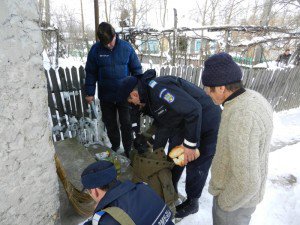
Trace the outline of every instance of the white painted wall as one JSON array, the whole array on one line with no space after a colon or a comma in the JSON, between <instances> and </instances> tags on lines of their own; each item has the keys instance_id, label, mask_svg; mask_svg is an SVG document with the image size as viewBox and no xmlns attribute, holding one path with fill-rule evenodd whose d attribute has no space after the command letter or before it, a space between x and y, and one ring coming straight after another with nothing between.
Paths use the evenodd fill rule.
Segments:
<instances>
[{"instance_id":1,"label":"white painted wall","mask_svg":"<svg viewBox=\"0 0 300 225\"><path fill-rule=\"evenodd\" d=\"M47 98L46 81L42 66L42 47L41 32L38 25L37 0L7 0L0 2L0 224L7 225L23 224L21 225L55 224L59 205L58 194L58 184L54 160L54 150L49 133L47 111Z\"/></svg>"}]
</instances>

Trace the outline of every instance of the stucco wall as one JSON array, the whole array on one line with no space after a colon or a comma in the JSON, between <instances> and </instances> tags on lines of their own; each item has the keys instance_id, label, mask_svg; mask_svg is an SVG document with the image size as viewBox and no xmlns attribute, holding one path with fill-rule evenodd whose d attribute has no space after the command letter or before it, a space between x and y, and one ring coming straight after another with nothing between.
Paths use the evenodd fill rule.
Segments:
<instances>
[{"instance_id":1,"label":"stucco wall","mask_svg":"<svg viewBox=\"0 0 300 225\"><path fill-rule=\"evenodd\" d=\"M6 225L23 224L33 225L40 224L55 224L59 205L58 196L58 184L54 161L54 149L50 140L47 116L47 99L46 82L42 66L42 47L41 32L38 25L37 0L9 0L0 2L0 224Z\"/></svg>"}]
</instances>

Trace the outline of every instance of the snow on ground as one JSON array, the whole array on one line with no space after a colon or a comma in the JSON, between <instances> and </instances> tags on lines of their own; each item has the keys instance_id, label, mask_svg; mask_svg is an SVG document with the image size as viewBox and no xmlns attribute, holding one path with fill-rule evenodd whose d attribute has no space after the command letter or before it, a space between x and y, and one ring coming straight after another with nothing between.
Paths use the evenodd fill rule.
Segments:
<instances>
[{"instance_id":1,"label":"snow on ground","mask_svg":"<svg viewBox=\"0 0 300 225\"><path fill-rule=\"evenodd\" d=\"M272 140L271 145L272 143L272 150L275 150L282 147L286 145L294 144L300 141L300 108L295 108L297 109L292 109L287 111L283 111L278 113L274 113L274 128Z\"/></svg>"},{"instance_id":2,"label":"snow on ground","mask_svg":"<svg viewBox=\"0 0 300 225\"><path fill-rule=\"evenodd\" d=\"M70 57L72 56L65 58L60 58L58 59L59 67L65 68L68 67L70 68L74 66L74 67L78 68L81 66L85 66L86 58L82 58L82 59L79 57ZM49 59L45 50L43 52L43 65L46 70L49 70L51 67L55 67L54 62L51 63L50 59Z\"/></svg>"},{"instance_id":3,"label":"snow on ground","mask_svg":"<svg viewBox=\"0 0 300 225\"><path fill-rule=\"evenodd\" d=\"M85 57L81 59L78 57L68 57L66 58L59 58L59 66L64 68L69 67L71 66L69 65L75 66L73 67L79 68L81 66L85 66L86 60L86 58Z\"/></svg>"},{"instance_id":4,"label":"snow on ground","mask_svg":"<svg viewBox=\"0 0 300 225\"><path fill-rule=\"evenodd\" d=\"M275 61L268 61L270 62L265 62L258 64L254 65L253 68L267 68L271 70L279 69L290 68L294 68L294 65L293 64L285 65L284 64L276 65L279 64Z\"/></svg>"},{"instance_id":5,"label":"snow on ground","mask_svg":"<svg viewBox=\"0 0 300 225\"><path fill-rule=\"evenodd\" d=\"M270 153L269 162L269 171L264 199L257 207L256 211L252 216L251 225L300 225L300 219L300 162L300 108L290 110L278 113L274 113L274 132L272 140L272 145L280 143L285 146L278 150ZM187 217L177 224L179 225L212 225L212 215L211 211L212 205L212 197L208 192L208 181L205 186L199 202L200 206L199 212L193 215ZM185 174L179 182L179 192L185 195L184 186ZM209 176L207 181L211 180Z\"/></svg>"}]
</instances>

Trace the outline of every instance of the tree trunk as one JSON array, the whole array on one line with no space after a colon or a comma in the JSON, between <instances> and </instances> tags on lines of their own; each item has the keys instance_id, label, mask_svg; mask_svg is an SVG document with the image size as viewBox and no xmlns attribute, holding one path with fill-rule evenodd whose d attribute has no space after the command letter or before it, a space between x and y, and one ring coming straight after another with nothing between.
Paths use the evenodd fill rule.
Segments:
<instances>
[{"instance_id":1,"label":"tree trunk","mask_svg":"<svg viewBox=\"0 0 300 225\"><path fill-rule=\"evenodd\" d=\"M166 18L167 6L167 0L164 0L164 9L163 18L163 22L162 25L164 29L165 27Z\"/></svg>"},{"instance_id":2,"label":"tree trunk","mask_svg":"<svg viewBox=\"0 0 300 225\"><path fill-rule=\"evenodd\" d=\"M89 47L86 33L85 32L85 27L84 23L85 25L84 20L83 9L82 0L80 0L81 6L81 17L82 33L82 38L84 41L86 45L87 52L89 51ZM83 55L84 53L84 46L83 48Z\"/></svg>"},{"instance_id":3,"label":"tree trunk","mask_svg":"<svg viewBox=\"0 0 300 225\"><path fill-rule=\"evenodd\" d=\"M174 9L174 24L173 39L173 52L172 52L173 54L172 65L175 66L176 54L176 44L177 28L177 24L178 20L177 15L177 11L174 7L173 11Z\"/></svg>"},{"instance_id":4,"label":"tree trunk","mask_svg":"<svg viewBox=\"0 0 300 225\"><path fill-rule=\"evenodd\" d=\"M43 19L44 5L44 0L39 0L39 21L40 27L42 24Z\"/></svg>"},{"instance_id":5,"label":"tree trunk","mask_svg":"<svg viewBox=\"0 0 300 225\"><path fill-rule=\"evenodd\" d=\"M99 24L99 7L98 0L94 0L94 5L95 21L95 40L97 41L99 40L97 35L97 31Z\"/></svg>"},{"instance_id":6,"label":"tree trunk","mask_svg":"<svg viewBox=\"0 0 300 225\"><path fill-rule=\"evenodd\" d=\"M263 26L268 26L270 19L270 15L272 8L273 4L273 0L265 0L263 12L262 16L262 20L260 21L260 25ZM263 53L263 49L262 45L257 45L255 52L254 63L257 64L261 62L262 57Z\"/></svg>"},{"instance_id":7,"label":"tree trunk","mask_svg":"<svg viewBox=\"0 0 300 225\"><path fill-rule=\"evenodd\" d=\"M50 17L51 19L50 14L50 5L49 0L45 0L45 19L46 27L49 27L50 25Z\"/></svg>"},{"instance_id":8,"label":"tree trunk","mask_svg":"<svg viewBox=\"0 0 300 225\"><path fill-rule=\"evenodd\" d=\"M108 13L107 0L104 0L105 8L105 12L106 22L110 23L110 21Z\"/></svg>"},{"instance_id":9,"label":"tree trunk","mask_svg":"<svg viewBox=\"0 0 300 225\"><path fill-rule=\"evenodd\" d=\"M163 57L164 45L165 35L164 32L161 40L160 43L160 65L162 65ZM164 0L163 16L162 23L163 28L165 28L166 17L167 5L167 0Z\"/></svg>"},{"instance_id":10,"label":"tree trunk","mask_svg":"<svg viewBox=\"0 0 300 225\"><path fill-rule=\"evenodd\" d=\"M136 24L137 9L136 6L136 0L132 0L132 26L135 26Z\"/></svg>"},{"instance_id":11,"label":"tree trunk","mask_svg":"<svg viewBox=\"0 0 300 225\"><path fill-rule=\"evenodd\" d=\"M201 33L201 39L200 43L199 56L199 66L202 66L203 56L203 32L204 32L202 28ZM202 26L205 26L206 15L207 9L207 0L205 0L205 3L203 11L202 22ZM200 6L198 4L197 2L198 8L200 11Z\"/></svg>"}]
</instances>

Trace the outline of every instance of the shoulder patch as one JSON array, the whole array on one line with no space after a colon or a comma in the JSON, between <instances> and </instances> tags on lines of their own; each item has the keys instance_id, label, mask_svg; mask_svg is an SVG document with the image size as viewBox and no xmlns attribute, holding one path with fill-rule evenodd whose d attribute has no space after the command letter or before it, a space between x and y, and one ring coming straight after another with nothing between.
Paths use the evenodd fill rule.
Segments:
<instances>
[{"instance_id":1,"label":"shoulder patch","mask_svg":"<svg viewBox=\"0 0 300 225\"><path fill-rule=\"evenodd\" d=\"M154 80L151 80L148 85L152 88L154 88L157 84L158 83Z\"/></svg>"},{"instance_id":2,"label":"shoulder patch","mask_svg":"<svg viewBox=\"0 0 300 225\"><path fill-rule=\"evenodd\" d=\"M159 95L159 98L162 98L162 94L166 91L168 90L165 88L162 90L161 91Z\"/></svg>"},{"instance_id":3,"label":"shoulder patch","mask_svg":"<svg viewBox=\"0 0 300 225\"><path fill-rule=\"evenodd\" d=\"M165 92L167 93L163 96L163 99L167 101L169 103L170 103L174 102L175 98L176 97L169 92Z\"/></svg>"}]
</instances>

